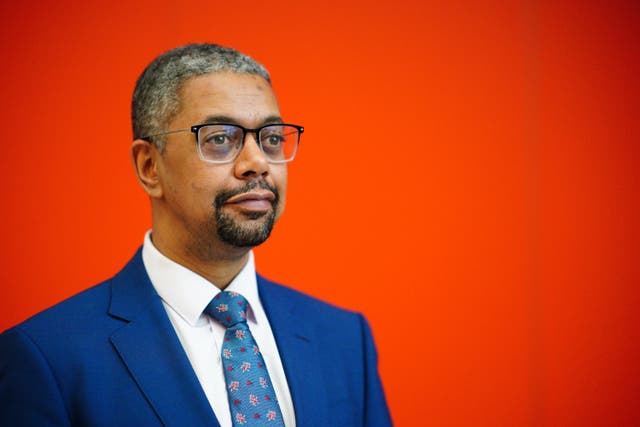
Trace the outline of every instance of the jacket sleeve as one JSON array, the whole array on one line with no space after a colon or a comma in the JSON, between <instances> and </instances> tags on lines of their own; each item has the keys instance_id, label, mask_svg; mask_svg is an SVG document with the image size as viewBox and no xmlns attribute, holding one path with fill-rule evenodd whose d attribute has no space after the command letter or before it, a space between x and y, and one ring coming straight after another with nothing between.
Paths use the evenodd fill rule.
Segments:
<instances>
[{"instance_id":1,"label":"jacket sleeve","mask_svg":"<svg viewBox=\"0 0 640 427\"><path fill-rule=\"evenodd\" d=\"M71 426L56 379L45 357L36 344L28 335L16 327L0 334L0 426L27 426Z\"/></svg>"},{"instance_id":2,"label":"jacket sleeve","mask_svg":"<svg viewBox=\"0 0 640 427\"><path fill-rule=\"evenodd\" d=\"M365 404L364 425L367 427L387 427L392 426L392 422L383 389L378 370L378 364L377 351L374 342L371 330L365 318L360 314L363 335L364 349L365 392Z\"/></svg>"}]
</instances>

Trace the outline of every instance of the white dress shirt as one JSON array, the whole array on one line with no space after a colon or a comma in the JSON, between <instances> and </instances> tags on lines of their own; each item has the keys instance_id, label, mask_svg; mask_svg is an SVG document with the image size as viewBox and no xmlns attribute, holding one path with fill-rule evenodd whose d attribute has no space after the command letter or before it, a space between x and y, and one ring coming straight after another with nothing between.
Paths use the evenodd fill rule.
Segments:
<instances>
[{"instance_id":1,"label":"white dress shirt","mask_svg":"<svg viewBox=\"0 0 640 427\"><path fill-rule=\"evenodd\" d=\"M156 249L151 240L151 232L146 232L142 253L143 262L152 283L162 300L164 307L217 419L223 427L231 427L232 423L221 355L221 347L225 331L223 326L202 312L214 296L220 292L219 288L201 276L166 257ZM253 253L251 252L247 263L225 290L238 292L246 298L250 306L247 312L248 325L265 361L280 407L286 427L295 427L295 418L293 405L284 370L270 325L259 298Z\"/></svg>"}]
</instances>

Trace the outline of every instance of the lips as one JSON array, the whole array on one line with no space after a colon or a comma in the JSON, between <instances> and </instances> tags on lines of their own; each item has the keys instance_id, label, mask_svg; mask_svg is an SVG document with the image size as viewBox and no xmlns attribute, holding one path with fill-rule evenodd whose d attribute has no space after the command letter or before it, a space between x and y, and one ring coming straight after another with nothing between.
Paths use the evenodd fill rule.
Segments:
<instances>
[{"instance_id":1,"label":"lips","mask_svg":"<svg viewBox=\"0 0 640 427\"><path fill-rule=\"evenodd\" d=\"M265 211L270 209L273 207L273 203L275 199L275 195L270 191L264 190L259 191L252 191L243 193L233 196L226 200L225 205L235 206L248 211Z\"/></svg>"},{"instance_id":2,"label":"lips","mask_svg":"<svg viewBox=\"0 0 640 427\"><path fill-rule=\"evenodd\" d=\"M226 200L226 204L233 204L240 203L248 201L265 201L269 202L269 204L275 200L275 195L270 191L265 190L263 191L252 191L243 193L233 196Z\"/></svg>"}]
</instances>

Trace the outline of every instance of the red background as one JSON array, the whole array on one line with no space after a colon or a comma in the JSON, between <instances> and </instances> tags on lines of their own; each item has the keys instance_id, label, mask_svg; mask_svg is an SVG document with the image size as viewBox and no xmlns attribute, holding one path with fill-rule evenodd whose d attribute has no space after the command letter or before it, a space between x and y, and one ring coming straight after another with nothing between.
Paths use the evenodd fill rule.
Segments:
<instances>
[{"instance_id":1,"label":"red background","mask_svg":"<svg viewBox=\"0 0 640 427\"><path fill-rule=\"evenodd\" d=\"M60 1L4 2L0 6L2 122L0 169L3 238L0 301L0 330L115 273L135 251L150 224L149 205L134 177L128 154L130 141L129 102L135 79L150 59L168 48L191 41L212 41L244 50L270 68L286 120L306 126L298 159L291 165L287 211L270 241L256 251L260 272L340 305L363 311L372 323L379 349L380 367L394 420L397 426L640 426L640 364L638 240L639 74L640 10L636 1L397 1L251 2L186 1L84 2ZM387 315L388 298L398 299Z\"/></svg>"}]
</instances>

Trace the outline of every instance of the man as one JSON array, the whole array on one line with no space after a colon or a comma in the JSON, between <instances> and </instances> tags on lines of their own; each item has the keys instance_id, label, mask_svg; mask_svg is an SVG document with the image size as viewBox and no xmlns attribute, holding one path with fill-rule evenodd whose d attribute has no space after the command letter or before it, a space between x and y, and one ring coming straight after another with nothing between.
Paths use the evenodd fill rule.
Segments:
<instances>
[{"instance_id":1,"label":"man","mask_svg":"<svg viewBox=\"0 0 640 427\"><path fill-rule=\"evenodd\" d=\"M251 248L265 241L283 210L286 196L287 164L295 155L302 127L283 123L267 71L260 64L235 50L203 43L176 48L155 59L141 75L134 90L132 113L134 137L131 153L138 180L152 201L152 231L145 235L143 246L118 275L39 314L0 335L0 426L218 426L245 425L312 426L387 426L391 423L377 369L376 352L368 325L361 315L332 307L256 275Z\"/></svg>"}]
</instances>

